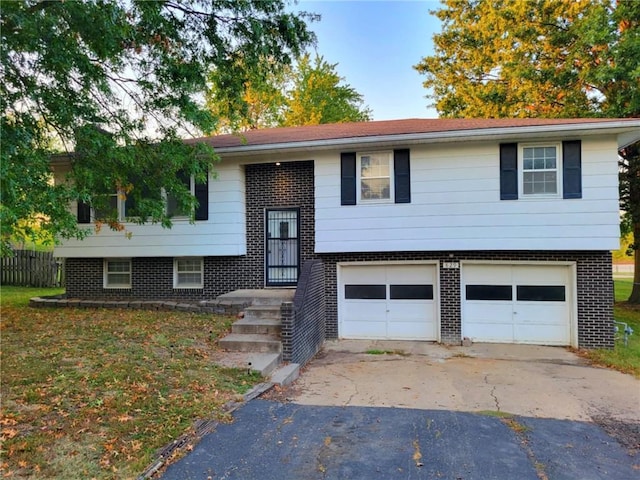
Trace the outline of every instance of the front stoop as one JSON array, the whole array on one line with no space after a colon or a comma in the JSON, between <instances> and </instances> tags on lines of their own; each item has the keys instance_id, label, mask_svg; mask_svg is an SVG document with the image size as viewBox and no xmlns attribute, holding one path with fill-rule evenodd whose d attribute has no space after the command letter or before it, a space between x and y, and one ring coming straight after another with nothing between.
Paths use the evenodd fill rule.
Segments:
<instances>
[{"instance_id":1,"label":"front stoop","mask_svg":"<svg viewBox=\"0 0 640 480\"><path fill-rule=\"evenodd\" d=\"M235 357L232 363L239 368L249 368L265 377L279 367L282 358L281 326L280 305L286 301L292 301L295 290L270 290L240 290L217 297L220 301L225 300L240 301L251 306L244 308L244 317L233 323L231 333L219 340L219 346L229 352L229 356ZM271 355L263 359L260 355L264 356Z\"/></svg>"}]
</instances>

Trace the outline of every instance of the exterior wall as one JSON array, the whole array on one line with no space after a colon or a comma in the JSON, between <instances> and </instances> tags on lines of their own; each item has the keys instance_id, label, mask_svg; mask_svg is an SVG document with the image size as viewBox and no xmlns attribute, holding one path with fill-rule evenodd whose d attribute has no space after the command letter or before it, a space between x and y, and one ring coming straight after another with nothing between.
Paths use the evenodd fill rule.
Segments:
<instances>
[{"instance_id":1,"label":"exterior wall","mask_svg":"<svg viewBox=\"0 0 640 480\"><path fill-rule=\"evenodd\" d=\"M326 338L338 338L337 291L336 264L340 262L440 260L441 342L459 344L461 340L461 297L460 270L442 268L442 262L458 262L462 260L512 261L554 261L577 262L577 303L578 345L583 348L611 348L613 344L613 282L611 272L611 253L606 251L561 251L543 252L521 251L512 252L504 251L495 251L481 252L476 251L454 252L400 252L378 253L326 254L320 255L325 265L326 299Z\"/></svg>"},{"instance_id":2,"label":"exterior wall","mask_svg":"<svg viewBox=\"0 0 640 480\"><path fill-rule=\"evenodd\" d=\"M582 199L547 198L520 198L516 200L500 200L499 139L492 142L440 143L425 145L396 145L396 149L410 147L411 183L411 204L377 203L342 206L340 184L340 151L327 152L316 157L316 249L318 253L416 251L515 250L612 250L618 248L619 235L617 143L615 136L582 138ZM536 142L558 144L570 138L512 138L508 140L534 146Z\"/></svg>"},{"instance_id":3,"label":"exterior wall","mask_svg":"<svg viewBox=\"0 0 640 480\"><path fill-rule=\"evenodd\" d=\"M61 246L56 247L55 255L59 257L76 258L95 257L93 258L200 256L242 255L246 253L245 194L245 177L242 165L224 162L216 167L217 177L209 179L209 220L191 223L187 220L175 220L171 229L166 229L158 225L138 225L124 222L126 232L114 232L106 226L83 240L65 240ZM77 206L74 202L70 207L75 213ZM126 237L125 233L131 233L130 239ZM92 224L86 228L95 228Z\"/></svg>"},{"instance_id":4,"label":"exterior wall","mask_svg":"<svg viewBox=\"0 0 640 480\"><path fill-rule=\"evenodd\" d=\"M227 292L241 288L264 288L264 237L265 233L264 214L266 208L277 207L300 207L300 237L301 263L314 256L314 206L313 161L283 163L279 167L272 163L245 165L246 191L242 204L246 204L246 230L242 236L247 238L248 247L245 256L204 256L204 289L173 289L173 256L184 256L178 248L167 257L132 256L132 287L128 289L103 289L103 258L68 258L66 262L66 290L68 298L153 299L183 299L193 300L210 299ZM119 242L128 242L123 238L119 238Z\"/></svg>"},{"instance_id":5,"label":"exterior wall","mask_svg":"<svg viewBox=\"0 0 640 480\"><path fill-rule=\"evenodd\" d=\"M303 267L294 300L283 305L281 310L282 316L282 328L283 360L305 365L318 351L325 340L325 279L324 266L319 259L307 261Z\"/></svg>"}]
</instances>

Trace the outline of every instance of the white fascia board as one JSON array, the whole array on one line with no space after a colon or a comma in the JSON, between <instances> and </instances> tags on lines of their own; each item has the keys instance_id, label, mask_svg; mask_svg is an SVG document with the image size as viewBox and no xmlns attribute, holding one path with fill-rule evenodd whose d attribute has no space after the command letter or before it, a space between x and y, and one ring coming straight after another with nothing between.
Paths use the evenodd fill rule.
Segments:
<instances>
[{"instance_id":1,"label":"white fascia board","mask_svg":"<svg viewBox=\"0 0 640 480\"><path fill-rule=\"evenodd\" d=\"M456 142L461 140L470 141L519 139L543 135L547 138L552 137L564 137L568 134L615 134L619 136L619 149L640 139L640 120L632 121L602 122L518 127L485 128L481 129L388 135L354 137L335 139L318 140L305 142L288 142L269 144L215 148L216 153L229 157L237 155L245 155L249 153L278 153L333 149L338 148L388 147L396 145L409 145L414 144Z\"/></svg>"}]
</instances>

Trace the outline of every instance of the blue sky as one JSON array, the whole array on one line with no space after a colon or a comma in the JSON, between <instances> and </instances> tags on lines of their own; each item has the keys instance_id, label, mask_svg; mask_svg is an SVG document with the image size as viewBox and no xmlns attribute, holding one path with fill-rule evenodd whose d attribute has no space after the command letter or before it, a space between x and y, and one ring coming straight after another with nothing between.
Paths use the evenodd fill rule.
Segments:
<instances>
[{"instance_id":1,"label":"blue sky","mask_svg":"<svg viewBox=\"0 0 640 480\"><path fill-rule=\"evenodd\" d=\"M412 68L423 57L433 53L432 35L440 31L440 21L428 12L439 7L439 1L406 1L300 0L294 9L321 14L322 19L310 25L318 37L317 50L329 63L337 63L336 71L364 97L364 102L373 110L373 120L383 120L405 118L437 118L437 111L427 106L432 102L424 97L428 92L422 85L424 78Z\"/></svg>"}]
</instances>

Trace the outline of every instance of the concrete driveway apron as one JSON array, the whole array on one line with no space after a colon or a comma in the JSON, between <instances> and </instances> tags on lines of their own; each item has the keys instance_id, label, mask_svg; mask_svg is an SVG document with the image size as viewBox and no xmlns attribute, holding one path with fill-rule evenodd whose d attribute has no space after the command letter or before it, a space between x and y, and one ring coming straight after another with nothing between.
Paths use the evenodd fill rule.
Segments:
<instances>
[{"instance_id":1,"label":"concrete driveway apron","mask_svg":"<svg viewBox=\"0 0 640 480\"><path fill-rule=\"evenodd\" d=\"M633 377L608 370L589 367L571 352L558 348L483 345L450 348L417 342L339 342L331 342L307 367L295 385L274 391L265 399L253 400L236 412L233 423L220 426L198 444L191 453L167 469L162 479L442 479L465 480L507 479L540 480L640 479L640 397L640 382Z\"/></svg>"}]
</instances>

